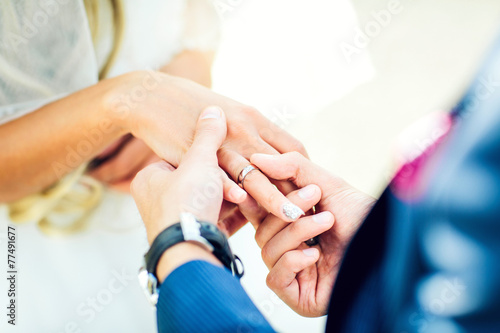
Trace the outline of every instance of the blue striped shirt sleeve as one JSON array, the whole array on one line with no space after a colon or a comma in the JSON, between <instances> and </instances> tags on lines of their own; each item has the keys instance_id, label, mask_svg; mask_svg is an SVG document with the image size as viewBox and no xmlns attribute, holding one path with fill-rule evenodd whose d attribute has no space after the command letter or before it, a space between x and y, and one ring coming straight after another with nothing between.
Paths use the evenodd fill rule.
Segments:
<instances>
[{"instance_id":1,"label":"blue striped shirt sleeve","mask_svg":"<svg viewBox=\"0 0 500 333\"><path fill-rule=\"evenodd\" d=\"M241 285L238 279L231 274L227 269L213 265L204 261L192 261L177 268L169 275L160 288L160 295L157 307L157 318L159 333L170 332L275 332L253 303Z\"/></svg>"}]
</instances>

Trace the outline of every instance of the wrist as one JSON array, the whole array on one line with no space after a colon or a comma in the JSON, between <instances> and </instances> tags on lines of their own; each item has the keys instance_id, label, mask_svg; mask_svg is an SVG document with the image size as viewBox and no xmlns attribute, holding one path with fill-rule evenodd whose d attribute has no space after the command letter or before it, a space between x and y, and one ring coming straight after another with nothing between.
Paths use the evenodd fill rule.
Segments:
<instances>
[{"instance_id":1,"label":"wrist","mask_svg":"<svg viewBox=\"0 0 500 333\"><path fill-rule=\"evenodd\" d=\"M139 70L131 72L109 79L101 81L101 85L105 86L102 98L101 108L103 113L107 118L112 119L114 124L118 127L125 133L132 133L137 132L137 128L141 127L144 122L146 111L143 110L143 106L150 92L158 87L160 83L166 80L171 80L170 76L166 74L154 71ZM160 101L163 103L169 103L168 99Z\"/></svg>"},{"instance_id":2,"label":"wrist","mask_svg":"<svg viewBox=\"0 0 500 333\"><path fill-rule=\"evenodd\" d=\"M354 188L346 183L347 185L343 190L339 191L330 198L328 206L330 211L334 214L337 220L349 221L344 226L346 233L348 236L344 241L344 245L347 246L358 229L375 204L376 203L376 199Z\"/></svg>"},{"instance_id":3,"label":"wrist","mask_svg":"<svg viewBox=\"0 0 500 333\"><path fill-rule=\"evenodd\" d=\"M200 260L206 261L215 265L222 267L222 263L211 253L197 245L190 242L182 242L166 250L161 257L158 263L156 274L160 283L163 283L167 276L177 268L191 261Z\"/></svg>"},{"instance_id":4,"label":"wrist","mask_svg":"<svg viewBox=\"0 0 500 333\"><path fill-rule=\"evenodd\" d=\"M164 279L176 268L190 261L197 260L204 260L212 263L216 265L224 266L239 278L243 275L243 267L240 259L232 253L230 246L226 237L216 226L209 222L199 222L192 213L182 213L180 217L180 222L167 228L160 233L154 240L145 256L145 270L161 284ZM154 294L154 289L150 291ZM240 265L236 264L240 261Z\"/></svg>"},{"instance_id":5,"label":"wrist","mask_svg":"<svg viewBox=\"0 0 500 333\"><path fill-rule=\"evenodd\" d=\"M108 121L112 123L114 130L122 135L130 133L129 119L130 115L123 107L121 104L121 97L120 90L124 80L124 75L100 81L98 85L100 88L100 94L97 99L98 101L98 117L100 117L101 121Z\"/></svg>"},{"instance_id":6,"label":"wrist","mask_svg":"<svg viewBox=\"0 0 500 333\"><path fill-rule=\"evenodd\" d=\"M151 246L153 242L162 231L174 225L179 222L179 218L183 212L191 213L190 209L185 209L183 210L176 207L181 207L181 204L175 203L170 201L167 205L167 203L155 203L156 207L161 210L155 214L150 215L147 219L143 219L146 227L146 232L149 245ZM199 221L203 221L208 222L212 224L217 227L217 222L210 218L206 218L206 214L199 214L192 212L192 213L196 218Z\"/></svg>"}]
</instances>

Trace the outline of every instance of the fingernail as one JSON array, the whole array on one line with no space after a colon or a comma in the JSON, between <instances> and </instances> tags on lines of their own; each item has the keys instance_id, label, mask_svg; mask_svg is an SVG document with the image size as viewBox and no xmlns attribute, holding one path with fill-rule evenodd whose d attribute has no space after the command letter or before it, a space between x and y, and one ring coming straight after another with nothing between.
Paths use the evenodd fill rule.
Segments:
<instances>
[{"instance_id":1,"label":"fingernail","mask_svg":"<svg viewBox=\"0 0 500 333\"><path fill-rule=\"evenodd\" d=\"M323 212L313 215L313 221L317 223L318 224L326 224L330 222L331 218L331 214L328 212Z\"/></svg>"},{"instance_id":2,"label":"fingernail","mask_svg":"<svg viewBox=\"0 0 500 333\"><path fill-rule=\"evenodd\" d=\"M308 185L300 190L298 193L299 197L304 200L307 200L312 199L316 191L316 190L315 186Z\"/></svg>"},{"instance_id":3,"label":"fingernail","mask_svg":"<svg viewBox=\"0 0 500 333\"><path fill-rule=\"evenodd\" d=\"M313 248L308 248L310 249L306 249L302 250L305 255L309 257L315 257L317 252L317 249Z\"/></svg>"},{"instance_id":4,"label":"fingernail","mask_svg":"<svg viewBox=\"0 0 500 333\"><path fill-rule=\"evenodd\" d=\"M240 201L247 194L246 191L238 187L233 187L230 191L230 196L231 196L238 201Z\"/></svg>"},{"instance_id":5,"label":"fingernail","mask_svg":"<svg viewBox=\"0 0 500 333\"><path fill-rule=\"evenodd\" d=\"M282 210L285 216L294 221L298 219L301 216L306 214L297 206L289 202L284 204Z\"/></svg>"},{"instance_id":6,"label":"fingernail","mask_svg":"<svg viewBox=\"0 0 500 333\"><path fill-rule=\"evenodd\" d=\"M220 119L222 110L220 107L214 106L210 106L212 107L208 107L203 111L201 116L200 119Z\"/></svg>"}]
</instances>

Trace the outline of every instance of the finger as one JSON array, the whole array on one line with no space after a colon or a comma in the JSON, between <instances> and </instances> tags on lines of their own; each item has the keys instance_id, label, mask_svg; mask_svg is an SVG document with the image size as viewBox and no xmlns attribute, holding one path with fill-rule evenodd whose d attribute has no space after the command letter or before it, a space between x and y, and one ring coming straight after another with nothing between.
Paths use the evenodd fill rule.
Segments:
<instances>
[{"instance_id":1,"label":"finger","mask_svg":"<svg viewBox=\"0 0 500 333\"><path fill-rule=\"evenodd\" d=\"M223 149L228 149L237 152L244 158L248 161L248 160L253 153L260 153L274 155L278 155L281 153L259 137L255 138L253 142L247 142L244 146L238 145L234 146L234 143L228 143ZM273 184L278 187L279 191L285 195L298 188L290 182L278 180L270 179Z\"/></svg>"},{"instance_id":2,"label":"finger","mask_svg":"<svg viewBox=\"0 0 500 333\"><path fill-rule=\"evenodd\" d=\"M301 154L306 157L308 157L307 151L302 143L287 132L279 127L273 124L271 127L267 127L260 130L259 133L261 137L264 141L270 145L280 153L297 152Z\"/></svg>"},{"instance_id":3,"label":"finger","mask_svg":"<svg viewBox=\"0 0 500 333\"><path fill-rule=\"evenodd\" d=\"M266 210L283 221L288 222L296 221L301 216L305 215L305 212L299 207L293 203L270 182L268 178L259 171L254 171L247 175L244 182L245 190Z\"/></svg>"},{"instance_id":4,"label":"finger","mask_svg":"<svg viewBox=\"0 0 500 333\"><path fill-rule=\"evenodd\" d=\"M163 160L158 162L150 164L145 168L138 172L130 185L131 191L134 195L134 199L142 193L147 193L147 189L150 184L154 184L160 180L165 179L165 176L176 170L173 166ZM160 177L160 179L157 178Z\"/></svg>"},{"instance_id":5,"label":"finger","mask_svg":"<svg viewBox=\"0 0 500 333\"><path fill-rule=\"evenodd\" d=\"M222 170L220 170L221 175L223 183L223 191L224 199L232 203L238 204L243 202L247 198L247 194L245 190L244 190L228 177L226 173Z\"/></svg>"},{"instance_id":6,"label":"finger","mask_svg":"<svg viewBox=\"0 0 500 333\"><path fill-rule=\"evenodd\" d=\"M289 301L297 301L299 297L299 286L296 277L299 272L316 263L319 258L319 251L315 247L303 250L295 250L285 253L270 271L267 277L266 282L267 286L277 294L281 299L287 303Z\"/></svg>"},{"instance_id":7,"label":"finger","mask_svg":"<svg viewBox=\"0 0 500 333\"><path fill-rule=\"evenodd\" d=\"M285 196L294 191L298 189L298 187L290 181L286 181L280 180L270 179L271 182L277 187L279 191L285 195Z\"/></svg>"},{"instance_id":8,"label":"finger","mask_svg":"<svg viewBox=\"0 0 500 333\"><path fill-rule=\"evenodd\" d=\"M253 170L244 178L244 189L249 194L261 205L268 211L285 221L291 222L298 219L304 212L298 207L290 202L270 181L264 174L257 170ZM218 151L219 162L222 168L228 172L234 180L237 180L239 175L244 168L250 164L246 159L239 154L227 148L223 148Z\"/></svg>"},{"instance_id":9,"label":"finger","mask_svg":"<svg viewBox=\"0 0 500 333\"><path fill-rule=\"evenodd\" d=\"M124 179L108 183L109 188L121 192L130 193L130 186L131 182L134 178L137 173L139 171L143 169L149 165L157 162L162 161L156 154L152 153L152 155L144 161L142 163L138 168L138 171L136 172Z\"/></svg>"},{"instance_id":10,"label":"finger","mask_svg":"<svg viewBox=\"0 0 500 333\"><path fill-rule=\"evenodd\" d=\"M205 166L208 163L217 163L216 153L226 136L227 128L225 115L221 108L216 106L209 106L201 114L198 121L193 142L190 148L182 160L182 163L194 164L199 163Z\"/></svg>"},{"instance_id":11,"label":"finger","mask_svg":"<svg viewBox=\"0 0 500 333\"><path fill-rule=\"evenodd\" d=\"M289 193L297 189L297 187L292 183L288 181L270 179L271 183L275 185L281 193L282 193L286 196ZM262 141L257 147L258 147L258 151L255 151L255 152L273 155L280 155L280 152L266 142ZM244 153L243 156L246 158ZM249 155L248 158L250 157Z\"/></svg>"},{"instance_id":12,"label":"finger","mask_svg":"<svg viewBox=\"0 0 500 333\"><path fill-rule=\"evenodd\" d=\"M321 189L316 185L309 185L299 190L292 192L287 196L288 199L299 207L304 211L310 210L313 206L317 204L321 198ZM260 248L263 248L271 238L272 238L279 232L289 224L272 215L268 215L256 230L255 239Z\"/></svg>"},{"instance_id":13,"label":"finger","mask_svg":"<svg viewBox=\"0 0 500 333\"><path fill-rule=\"evenodd\" d=\"M226 200L223 200L219 214L219 216L217 224L220 230L222 231L228 236L227 228L223 221L227 219L232 215L238 210L238 206Z\"/></svg>"},{"instance_id":14,"label":"finger","mask_svg":"<svg viewBox=\"0 0 500 333\"><path fill-rule=\"evenodd\" d=\"M143 161L142 165L139 167L142 169L153 163L154 163L158 162L162 160L160 157L153 153L147 159Z\"/></svg>"},{"instance_id":15,"label":"finger","mask_svg":"<svg viewBox=\"0 0 500 333\"><path fill-rule=\"evenodd\" d=\"M250 196L247 197L243 202L238 204L239 209L248 221L251 222L256 230L265 217L269 215L268 211L263 208L257 201ZM287 222L282 222L285 223Z\"/></svg>"},{"instance_id":16,"label":"finger","mask_svg":"<svg viewBox=\"0 0 500 333\"><path fill-rule=\"evenodd\" d=\"M130 141L136 139L130 134L124 136L112 143L108 146L88 164L87 169L89 172L98 168L103 164L110 160L114 157L119 154L119 153L128 143Z\"/></svg>"},{"instance_id":17,"label":"finger","mask_svg":"<svg viewBox=\"0 0 500 333\"><path fill-rule=\"evenodd\" d=\"M244 225L248 223L248 221L238 208L230 215L223 219L224 220L219 221L219 224L222 225L222 229L226 232L227 236L231 236L244 226Z\"/></svg>"},{"instance_id":18,"label":"finger","mask_svg":"<svg viewBox=\"0 0 500 333\"><path fill-rule=\"evenodd\" d=\"M219 214L219 220L221 220L229 216L234 213L234 211L238 209L238 206L226 200L223 200Z\"/></svg>"},{"instance_id":19,"label":"finger","mask_svg":"<svg viewBox=\"0 0 500 333\"><path fill-rule=\"evenodd\" d=\"M134 177L122 180L121 180L118 182L109 184L108 187L113 190L120 192L126 193L130 193L130 186L133 179L133 178Z\"/></svg>"},{"instance_id":20,"label":"finger","mask_svg":"<svg viewBox=\"0 0 500 333\"><path fill-rule=\"evenodd\" d=\"M272 238L262 249L262 256L265 263L269 268L273 267L282 255L289 251L295 249L305 241L323 233L331 228L334 223L334 218L332 213L328 211L325 211L318 214L304 217L286 227Z\"/></svg>"},{"instance_id":21,"label":"finger","mask_svg":"<svg viewBox=\"0 0 500 333\"><path fill-rule=\"evenodd\" d=\"M144 162L150 158L150 156L154 154L143 141L136 139L132 139L125 145L121 149L119 153L89 173L93 177L107 183L112 183L129 178L133 178L143 165Z\"/></svg>"},{"instance_id":22,"label":"finger","mask_svg":"<svg viewBox=\"0 0 500 333\"><path fill-rule=\"evenodd\" d=\"M285 195L285 196L291 192L297 189L297 187L292 183L288 181L270 179L271 182L277 187L279 191ZM256 152L265 154L276 155L280 155L281 153L273 147L266 142L262 140L261 144L258 145L258 151L254 151ZM242 155L246 158L244 154ZM247 157L250 158L250 156Z\"/></svg>"},{"instance_id":23,"label":"finger","mask_svg":"<svg viewBox=\"0 0 500 333\"><path fill-rule=\"evenodd\" d=\"M299 153L295 152L292 152L281 155L275 155L255 154L251 156L251 163L257 166L265 174L271 178L279 180L289 180L299 187L305 187L305 186L313 183L319 185L331 182L336 179L339 181L339 185L344 183L339 177L338 179L331 176L327 171L316 165Z\"/></svg>"}]
</instances>

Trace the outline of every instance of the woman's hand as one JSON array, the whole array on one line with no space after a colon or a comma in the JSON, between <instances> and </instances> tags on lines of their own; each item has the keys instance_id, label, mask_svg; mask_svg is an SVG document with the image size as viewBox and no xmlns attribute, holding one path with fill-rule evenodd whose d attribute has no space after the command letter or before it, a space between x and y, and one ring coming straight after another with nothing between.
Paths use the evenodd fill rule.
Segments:
<instances>
[{"instance_id":1,"label":"woman's hand","mask_svg":"<svg viewBox=\"0 0 500 333\"><path fill-rule=\"evenodd\" d=\"M356 190L341 179L330 174L314 164L298 153L291 153L277 156L256 154L251 157L251 162L257 166L271 178L280 180L289 179L301 189L288 194L287 198L306 211L310 211L314 205L316 214L304 217L291 224L283 221L272 215L268 215L257 227L256 238L258 244L262 249L262 258L270 270L267 280L268 286L287 304L295 311L304 316L314 317L326 314L332 289L346 248L374 203L374 199ZM303 243L319 234L319 244L310 248Z\"/></svg>"},{"instance_id":2,"label":"woman's hand","mask_svg":"<svg viewBox=\"0 0 500 333\"><path fill-rule=\"evenodd\" d=\"M132 136L128 135L121 138L110 146L102 153L95 158L89 165L89 175L100 181L115 190L123 192L130 192L130 184L137 173L148 165L161 160L143 141Z\"/></svg>"},{"instance_id":3,"label":"woman's hand","mask_svg":"<svg viewBox=\"0 0 500 333\"><path fill-rule=\"evenodd\" d=\"M177 167L192 143L196 122L201 111L210 105L217 105L225 110L227 121L227 136L218 152L219 164L236 182L244 167L250 164L249 159L252 154L257 153L277 154L292 151L298 151L305 154L303 147L298 141L264 117L256 110L215 93L208 89L191 81L156 72L134 72L112 79L115 83L106 100L108 112L113 119L119 119L115 123L142 140L160 157L170 163L173 167ZM260 172L251 172L245 180L245 190L257 200L266 210L287 221L294 220L284 213L283 206L289 202L281 192ZM229 184L224 188L232 188Z\"/></svg>"},{"instance_id":4,"label":"woman's hand","mask_svg":"<svg viewBox=\"0 0 500 333\"><path fill-rule=\"evenodd\" d=\"M112 189L124 192L130 192L130 183L138 172L151 163L161 160L143 141L128 134L113 143L103 152L91 161L88 168L90 175L105 184ZM184 50L177 55L166 65L159 70L170 75L185 78L210 88L211 82L211 68L213 60L213 52L205 52L190 50Z\"/></svg>"}]
</instances>

